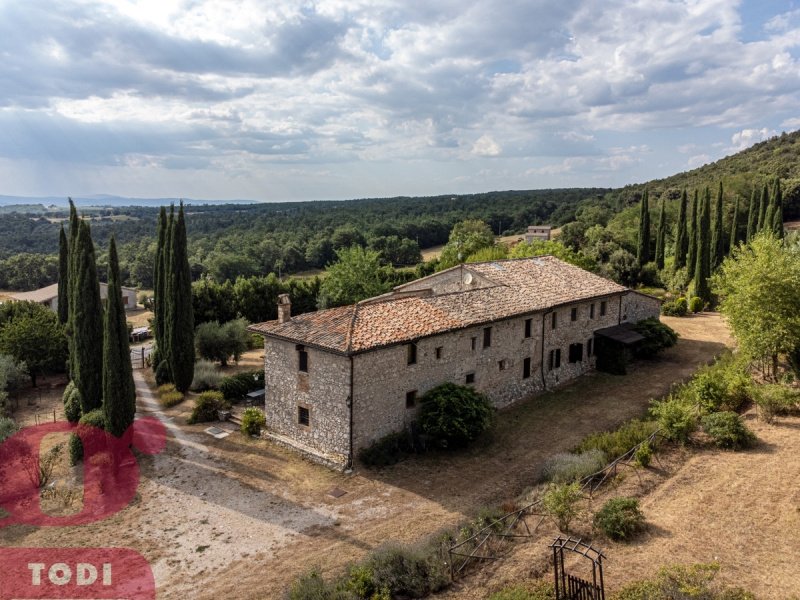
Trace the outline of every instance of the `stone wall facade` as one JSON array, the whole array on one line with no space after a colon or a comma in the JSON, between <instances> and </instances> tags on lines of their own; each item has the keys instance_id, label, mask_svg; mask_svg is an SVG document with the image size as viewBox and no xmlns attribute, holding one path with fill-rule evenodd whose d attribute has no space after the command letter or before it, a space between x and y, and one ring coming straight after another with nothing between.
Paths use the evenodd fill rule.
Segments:
<instances>
[{"instance_id":1,"label":"stone wall facade","mask_svg":"<svg viewBox=\"0 0 800 600\"><path fill-rule=\"evenodd\" d=\"M622 322L636 323L647 318L660 318L661 301L657 298L634 291L630 291L623 296L623 309Z\"/></svg>"},{"instance_id":2,"label":"stone wall facade","mask_svg":"<svg viewBox=\"0 0 800 600\"><path fill-rule=\"evenodd\" d=\"M307 354L307 373L299 370L298 346L294 343L267 338L265 342L265 410L267 430L284 442L297 441L297 449L323 462L344 465L348 462L350 447L350 410L349 406L350 384L350 358L309 347L302 347ZM308 409L308 426L300 423L300 408Z\"/></svg>"}]
</instances>

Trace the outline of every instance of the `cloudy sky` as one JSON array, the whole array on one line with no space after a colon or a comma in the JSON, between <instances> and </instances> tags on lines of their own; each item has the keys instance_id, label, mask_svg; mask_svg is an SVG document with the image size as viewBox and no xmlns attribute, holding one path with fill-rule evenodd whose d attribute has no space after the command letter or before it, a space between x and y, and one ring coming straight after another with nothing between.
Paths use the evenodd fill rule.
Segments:
<instances>
[{"instance_id":1,"label":"cloudy sky","mask_svg":"<svg viewBox=\"0 0 800 600\"><path fill-rule=\"evenodd\" d=\"M800 128L800 3L790 0L341 0L298 1L278 0L0 0L0 194L37 195L97 194L272 200L330 199L575 186L616 186L663 176L710 162L775 134Z\"/></svg>"}]
</instances>

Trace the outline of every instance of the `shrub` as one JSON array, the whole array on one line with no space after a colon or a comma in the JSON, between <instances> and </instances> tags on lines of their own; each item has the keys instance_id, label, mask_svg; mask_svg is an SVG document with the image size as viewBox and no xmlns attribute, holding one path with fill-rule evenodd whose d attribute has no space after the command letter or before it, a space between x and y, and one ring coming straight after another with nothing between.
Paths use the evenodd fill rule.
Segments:
<instances>
[{"instance_id":1,"label":"shrub","mask_svg":"<svg viewBox=\"0 0 800 600\"><path fill-rule=\"evenodd\" d=\"M302 575L295 580L290 589L288 596L290 600L348 600L353 599L353 595L338 593L334 585L326 583L320 573L316 568L312 568L310 571Z\"/></svg>"},{"instance_id":2,"label":"shrub","mask_svg":"<svg viewBox=\"0 0 800 600\"><path fill-rule=\"evenodd\" d=\"M264 386L264 371L255 371L253 372L245 372L230 376L224 377L220 380L218 388L225 398L232 401L240 400L248 393Z\"/></svg>"},{"instance_id":3,"label":"shrub","mask_svg":"<svg viewBox=\"0 0 800 600\"><path fill-rule=\"evenodd\" d=\"M668 316L677 316L681 317L686 315L688 308L686 298L680 297L675 300L663 303L661 307L661 314Z\"/></svg>"},{"instance_id":4,"label":"shrub","mask_svg":"<svg viewBox=\"0 0 800 600\"><path fill-rule=\"evenodd\" d=\"M193 379L190 388L192 391L199 392L218 388L220 382L222 377L214 363L206 360L199 360L195 363Z\"/></svg>"},{"instance_id":5,"label":"shrub","mask_svg":"<svg viewBox=\"0 0 800 600\"><path fill-rule=\"evenodd\" d=\"M546 582L540 581L535 583L519 584L506 588L489 596L489 600L555 600L555 591L551 582Z\"/></svg>"},{"instance_id":6,"label":"shrub","mask_svg":"<svg viewBox=\"0 0 800 600\"><path fill-rule=\"evenodd\" d=\"M389 434L373 442L370 446L363 448L359 450L359 459L365 466L372 467L379 467L391 465L397 463L405 456L413 452L413 446L410 439L410 434L406 431Z\"/></svg>"},{"instance_id":7,"label":"shrub","mask_svg":"<svg viewBox=\"0 0 800 600\"><path fill-rule=\"evenodd\" d=\"M606 462L610 462L629 451L633 447L646 440L659 426L655 421L643 421L635 419L621 425L618 429L610 432L602 432L589 435L578 446L577 451L584 452L594 449L600 450L605 454Z\"/></svg>"},{"instance_id":8,"label":"shrub","mask_svg":"<svg viewBox=\"0 0 800 600\"><path fill-rule=\"evenodd\" d=\"M628 539L640 531L644 529L644 517L639 507L639 501L634 498L626 497L610 498L595 515L593 521L593 525L614 541Z\"/></svg>"},{"instance_id":9,"label":"shrub","mask_svg":"<svg viewBox=\"0 0 800 600\"><path fill-rule=\"evenodd\" d=\"M219 391L206 391L201 393L195 401L195 405L188 420L189 424L204 422L214 421L218 420L218 410L225 410L230 408L230 404Z\"/></svg>"},{"instance_id":10,"label":"shrub","mask_svg":"<svg viewBox=\"0 0 800 600\"><path fill-rule=\"evenodd\" d=\"M558 483L571 483L598 472L606 465L606 456L604 452L595 448L579 454L571 453L557 453L546 460L542 469L542 478L547 481Z\"/></svg>"},{"instance_id":11,"label":"shrub","mask_svg":"<svg viewBox=\"0 0 800 600\"><path fill-rule=\"evenodd\" d=\"M638 322L632 328L646 338L637 344L635 350L635 354L640 357L647 358L654 356L663 350L675 345L678 338L678 334L666 324L662 323L656 318L649 318Z\"/></svg>"},{"instance_id":12,"label":"shrub","mask_svg":"<svg viewBox=\"0 0 800 600\"><path fill-rule=\"evenodd\" d=\"M704 306L703 300L699 296L695 296L689 299L688 308L692 313L698 313L702 311Z\"/></svg>"},{"instance_id":13,"label":"shrub","mask_svg":"<svg viewBox=\"0 0 800 600\"><path fill-rule=\"evenodd\" d=\"M675 599L720 600L755 600L755 596L739 588L720 589L713 581L720 567L717 563L687 566L679 565L662 567L655 578L637 582L627 585L613 596L613 600L650 600L666 598Z\"/></svg>"},{"instance_id":14,"label":"shrub","mask_svg":"<svg viewBox=\"0 0 800 600\"><path fill-rule=\"evenodd\" d=\"M65 388L62 398L64 407L65 416L70 423L77 423L81 416L82 405L81 402L81 394L79 390L71 380Z\"/></svg>"},{"instance_id":15,"label":"shrub","mask_svg":"<svg viewBox=\"0 0 800 600\"><path fill-rule=\"evenodd\" d=\"M582 497L579 483L573 483L571 484L551 484L542 497L542 505L545 511L555 519L559 529L565 532L567 531L571 522L579 513L578 502Z\"/></svg>"},{"instance_id":16,"label":"shrub","mask_svg":"<svg viewBox=\"0 0 800 600\"><path fill-rule=\"evenodd\" d=\"M700 409L705 412L726 411L737 411L752 396L752 382L741 359L728 353L719 357L713 365L704 367L698 371L689 385L689 389Z\"/></svg>"},{"instance_id":17,"label":"shrub","mask_svg":"<svg viewBox=\"0 0 800 600\"><path fill-rule=\"evenodd\" d=\"M703 429L713 438L716 445L720 447L734 450L749 447L755 440L755 436L746 426L741 418L737 413L729 411L724 411L705 415L702 419Z\"/></svg>"},{"instance_id":18,"label":"shrub","mask_svg":"<svg viewBox=\"0 0 800 600\"><path fill-rule=\"evenodd\" d=\"M643 468L647 468L651 464L653 452L652 446L647 441L638 447L633 457L636 464Z\"/></svg>"},{"instance_id":19,"label":"shrub","mask_svg":"<svg viewBox=\"0 0 800 600\"><path fill-rule=\"evenodd\" d=\"M466 445L477 438L491 426L493 413L492 405L487 397L470 387L448 383L444 383L430 390L423 395L418 418L422 430L441 447L457 447Z\"/></svg>"},{"instance_id":20,"label":"shrub","mask_svg":"<svg viewBox=\"0 0 800 600\"><path fill-rule=\"evenodd\" d=\"M671 396L664 400L651 402L650 413L657 421L665 436L669 440L685 444L690 434L697 428L696 408L678 396Z\"/></svg>"},{"instance_id":21,"label":"shrub","mask_svg":"<svg viewBox=\"0 0 800 600\"><path fill-rule=\"evenodd\" d=\"M754 399L758 407L759 418L766 422L771 423L776 415L785 413L800 401L800 392L791 388L778 384L764 384L755 388Z\"/></svg>"},{"instance_id":22,"label":"shrub","mask_svg":"<svg viewBox=\"0 0 800 600\"><path fill-rule=\"evenodd\" d=\"M181 392L177 391L174 384L168 383L170 384L164 384L158 387L157 390L160 405L165 408L169 408L178 404L183 401L184 396Z\"/></svg>"},{"instance_id":23,"label":"shrub","mask_svg":"<svg viewBox=\"0 0 800 600\"><path fill-rule=\"evenodd\" d=\"M5 417L0 417L0 443L4 441L18 431L19 427L13 419Z\"/></svg>"},{"instance_id":24,"label":"shrub","mask_svg":"<svg viewBox=\"0 0 800 600\"><path fill-rule=\"evenodd\" d=\"M247 435L258 435L263 427L266 425L266 421L264 413L256 407L248 407L244 412L242 416L241 433Z\"/></svg>"},{"instance_id":25,"label":"shrub","mask_svg":"<svg viewBox=\"0 0 800 600\"><path fill-rule=\"evenodd\" d=\"M160 385L168 383L172 380L172 376L170 370L168 362L165 360L161 360L157 365L155 372L156 383Z\"/></svg>"},{"instance_id":26,"label":"shrub","mask_svg":"<svg viewBox=\"0 0 800 600\"><path fill-rule=\"evenodd\" d=\"M105 430L105 416L102 408L97 408L83 415L78 422L78 431L83 426L89 426ZM68 444L70 460L70 465L75 465L83 459L83 448L81 440L78 434L74 432L70 436Z\"/></svg>"},{"instance_id":27,"label":"shrub","mask_svg":"<svg viewBox=\"0 0 800 600\"><path fill-rule=\"evenodd\" d=\"M243 319L236 319L220 325L217 321L204 322L197 326L195 333L195 346L199 356L210 361L219 361L224 367L231 356L237 362L243 352L247 350L250 343L250 335L247 331L247 321Z\"/></svg>"},{"instance_id":28,"label":"shrub","mask_svg":"<svg viewBox=\"0 0 800 600\"><path fill-rule=\"evenodd\" d=\"M386 589L392 597L420 598L443 587L447 581L441 565L435 565L431 557L418 550L396 546L389 546L377 551L370 559L367 564L371 570L375 589L380 590Z\"/></svg>"}]
</instances>

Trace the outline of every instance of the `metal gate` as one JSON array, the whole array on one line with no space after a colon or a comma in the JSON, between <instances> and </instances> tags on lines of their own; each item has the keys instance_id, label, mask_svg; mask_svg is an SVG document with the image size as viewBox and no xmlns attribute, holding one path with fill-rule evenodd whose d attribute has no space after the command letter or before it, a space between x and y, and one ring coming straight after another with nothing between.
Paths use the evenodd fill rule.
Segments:
<instances>
[{"instance_id":1,"label":"metal gate","mask_svg":"<svg viewBox=\"0 0 800 600\"><path fill-rule=\"evenodd\" d=\"M571 537L566 538L559 536L551 545L553 556L556 600L605 600L602 562L604 555L590 545ZM564 550L582 555L592 563L592 581L585 580L571 574L566 573L564 563Z\"/></svg>"}]
</instances>

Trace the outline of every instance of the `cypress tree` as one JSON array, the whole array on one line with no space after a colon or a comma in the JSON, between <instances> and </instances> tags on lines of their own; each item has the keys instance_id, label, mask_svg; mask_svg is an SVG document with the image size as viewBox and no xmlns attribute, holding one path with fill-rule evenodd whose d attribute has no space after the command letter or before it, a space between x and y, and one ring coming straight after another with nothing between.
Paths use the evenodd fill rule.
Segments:
<instances>
[{"instance_id":1,"label":"cypress tree","mask_svg":"<svg viewBox=\"0 0 800 600\"><path fill-rule=\"evenodd\" d=\"M665 256L665 247L666 221L665 204L666 200L662 199L657 229L655 261L657 269L661 270L664 268Z\"/></svg>"},{"instance_id":2,"label":"cypress tree","mask_svg":"<svg viewBox=\"0 0 800 600\"><path fill-rule=\"evenodd\" d=\"M730 239L729 250L728 254L732 253L736 246L739 240L738 231L738 223L740 204L740 200L737 194L731 229L731 234Z\"/></svg>"},{"instance_id":3,"label":"cypress tree","mask_svg":"<svg viewBox=\"0 0 800 600\"><path fill-rule=\"evenodd\" d=\"M165 303L165 290L164 259L165 247L167 239L167 218L166 209L162 206L159 213L157 235L157 245L154 268L154 314L155 328L154 335L157 349L162 349L164 342L164 331L165 315L164 311ZM154 370L159 365L153 364ZM161 360L157 358L155 362ZM159 350L158 354L162 354Z\"/></svg>"},{"instance_id":4,"label":"cypress tree","mask_svg":"<svg viewBox=\"0 0 800 600\"><path fill-rule=\"evenodd\" d=\"M686 264L688 277L691 278L694 276L697 257L697 234L698 224L699 202L698 192L695 188L692 204L690 208L690 226L687 231L688 243L688 247L687 260Z\"/></svg>"},{"instance_id":5,"label":"cypress tree","mask_svg":"<svg viewBox=\"0 0 800 600\"><path fill-rule=\"evenodd\" d=\"M58 315L59 321L63 324L67 324L69 313L68 305L69 287L69 249L66 235L62 224L60 228L59 237L59 261L58 284Z\"/></svg>"},{"instance_id":6,"label":"cypress tree","mask_svg":"<svg viewBox=\"0 0 800 600\"><path fill-rule=\"evenodd\" d=\"M172 221L170 240L170 257L171 267L169 275L170 300L167 312L167 323L169 339L169 364L174 384L178 390L184 392L188 390L193 378L195 353L194 340L194 325L191 280L188 257L184 211L181 203L177 218Z\"/></svg>"},{"instance_id":7,"label":"cypress tree","mask_svg":"<svg viewBox=\"0 0 800 600\"><path fill-rule=\"evenodd\" d=\"M688 246L689 246L687 234L687 210L688 198L686 189L684 188L681 197L679 211L675 244L674 261L674 265L676 270L686 266Z\"/></svg>"},{"instance_id":8,"label":"cypress tree","mask_svg":"<svg viewBox=\"0 0 800 600\"><path fill-rule=\"evenodd\" d=\"M75 384L81 394L83 414L101 406L102 402L103 329L103 308L101 304L94 249L88 222L80 220L79 231L76 240L74 297L69 300L74 308L71 312L73 319L72 323L74 352L73 362L74 370L73 376Z\"/></svg>"},{"instance_id":9,"label":"cypress tree","mask_svg":"<svg viewBox=\"0 0 800 600\"><path fill-rule=\"evenodd\" d=\"M778 238L784 238L783 215L782 192L779 179L776 179L773 194L774 210L773 212L771 226L772 230Z\"/></svg>"},{"instance_id":10,"label":"cypress tree","mask_svg":"<svg viewBox=\"0 0 800 600\"><path fill-rule=\"evenodd\" d=\"M114 236L110 239L107 299L104 322L102 385L103 410L105 415L106 429L116 437L120 437L134 421L135 409L135 387L133 379L125 311L122 298L118 258Z\"/></svg>"},{"instance_id":11,"label":"cypress tree","mask_svg":"<svg viewBox=\"0 0 800 600\"><path fill-rule=\"evenodd\" d=\"M74 343L75 338L74 333L76 302L77 267L76 263L77 259L77 240L81 222L74 204L71 198L69 198L69 211L68 250L67 279L67 330L69 354L68 364L70 377L73 381L75 378L75 368L74 361L76 354Z\"/></svg>"},{"instance_id":12,"label":"cypress tree","mask_svg":"<svg viewBox=\"0 0 800 600\"><path fill-rule=\"evenodd\" d=\"M765 219L768 208L769 198L768 188L766 182L762 189L759 205L759 210L756 229L757 233L762 231L765 225Z\"/></svg>"},{"instance_id":13,"label":"cypress tree","mask_svg":"<svg viewBox=\"0 0 800 600\"><path fill-rule=\"evenodd\" d=\"M694 276L694 294L705 301L710 301L710 292L708 282L711 272L711 246L709 237L710 225L710 191L706 187L701 208L698 224L698 243L696 265Z\"/></svg>"},{"instance_id":14,"label":"cypress tree","mask_svg":"<svg viewBox=\"0 0 800 600\"><path fill-rule=\"evenodd\" d=\"M161 257L161 265L160 284L162 296L162 301L160 305L161 338L158 348L158 360L162 363L166 363L168 372L172 363L170 356L170 346L172 339L172 329L174 309L174 289L172 273L172 246L174 218L174 205L171 205L169 215L166 221L164 232L164 242ZM171 370L167 375L172 380Z\"/></svg>"},{"instance_id":15,"label":"cypress tree","mask_svg":"<svg viewBox=\"0 0 800 600\"><path fill-rule=\"evenodd\" d=\"M639 233L637 253L637 260L642 267L650 260L650 219L649 212L648 191L646 188L641 201L640 210Z\"/></svg>"},{"instance_id":16,"label":"cypress tree","mask_svg":"<svg viewBox=\"0 0 800 600\"><path fill-rule=\"evenodd\" d=\"M726 241L724 235L722 210L723 212L723 188L721 180L720 182L715 206L714 217L714 223L711 240L711 269L714 270L720 265L725 255L726 247Z\"/></svg>"},{"instance_id":17,"label":"cypress tree","mask_svg":"<svg viewBox=\"0 0 800 600\"><path fill-rule=\"evenodd\" d=\"M751 194L748 210L748 214L746 238L745 240L748 244L756 232L757 222L757 212L756 197L757 193L755 187L754 187Z\"/></svg>"}]
</instances>

